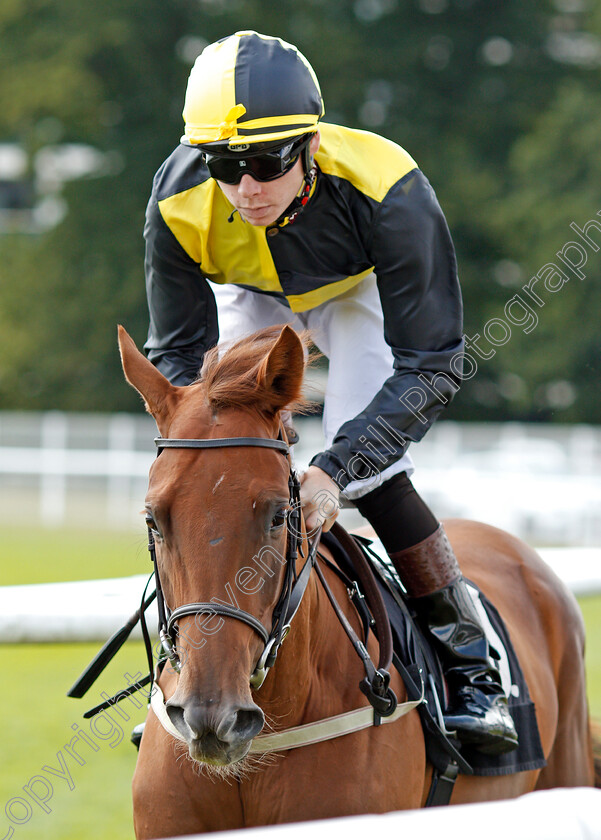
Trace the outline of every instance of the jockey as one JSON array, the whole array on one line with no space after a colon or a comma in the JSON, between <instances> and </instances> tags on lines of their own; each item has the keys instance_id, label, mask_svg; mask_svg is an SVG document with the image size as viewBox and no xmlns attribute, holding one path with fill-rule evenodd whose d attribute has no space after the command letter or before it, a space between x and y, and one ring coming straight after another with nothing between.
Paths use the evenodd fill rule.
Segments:
<instances>
[{"instance_id":1,"label":"jockey","mask_svg":"<svg viewBox=\"0 0 601 840\"><path fill-rule=\"evenodd\" d=\"M151 320L145 352L172 383L185 386L197 378L205 351L221 340L228 343L267 326L288 323L299 330L310 329L313 341L330 362L324 409L325 450L315 455L301 479L301 496L308 530L322 520L325 531L335 520L340 493L353 503L374 528L395 565L422 625L430 631L442 660L451 696L443 720L461 741L492 755L515 749L518 737L479 617L442 526L412 486L409 442L420 440L459 387L462 376L462 305L452 238L433 190L413 158L396 144L368 132L320 122L325 111L318 81L309 63L295 47L279 39L244 30L206 47L191 70L184 107L185 135L155 177L145 225L147 294ZM326 515L318 500L334 500Z\"/></svg>"}]
</instances>

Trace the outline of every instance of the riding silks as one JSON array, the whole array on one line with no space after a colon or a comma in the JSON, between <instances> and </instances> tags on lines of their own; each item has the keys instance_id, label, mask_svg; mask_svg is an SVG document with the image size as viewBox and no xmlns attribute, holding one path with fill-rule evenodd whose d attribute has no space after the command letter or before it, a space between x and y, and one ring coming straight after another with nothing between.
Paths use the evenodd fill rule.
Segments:
<instances>
[{"instance_id":1,"label":"riding silks","mask_svg":"<svg viewBox=\"0 0 601 840\"><path fill-rule=\"evenodd\" d=\"M320 122L321 143L315 158L317 177L305 210L295 220L264 226L249 225L234 209L208 171L200 150L181 144L157 171L146 215L146 279L150 321L146 350L150 359L174 385L186 385L196 379L206 351L219 341L218 309L210 284L231 284L274 299L296 313L306 312L353 291L372 273L376 275L386 338L394 358L394 374L359 416L347 419L327 451L316 454L312 461L344 487L359 478L377 451L377 464L396 464L411 442L419 441L461 384L463 356L462 305L453 245L446 221L433 189L415 161L403 148L374 134ZM413 391L420 394L419 410L405 396ZM385 417L388 431L372 433Z\"/></svg>"}]
</instances>

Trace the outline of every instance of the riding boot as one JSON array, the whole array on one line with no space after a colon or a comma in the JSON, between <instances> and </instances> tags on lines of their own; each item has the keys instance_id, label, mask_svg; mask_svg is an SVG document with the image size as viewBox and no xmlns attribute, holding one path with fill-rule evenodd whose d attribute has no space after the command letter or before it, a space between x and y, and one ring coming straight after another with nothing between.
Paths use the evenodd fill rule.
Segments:
<instances>
[{"instance_id":1,"label":"riding boot","mask_svg":"<svg viewBox=\"0 0 601 840\"><path fill-rule=\"evenodd\" d=\"M480 618L443 528L439 526L435 532L416 545L390 555L416 611L418 622L432 634L442 663L450 698L443 716L446 729L455 733L460 741L488 754L499 754L516 749L519 738L509 711L499 672L490 658L488 644Z\"/></svg>"}]
</instances>

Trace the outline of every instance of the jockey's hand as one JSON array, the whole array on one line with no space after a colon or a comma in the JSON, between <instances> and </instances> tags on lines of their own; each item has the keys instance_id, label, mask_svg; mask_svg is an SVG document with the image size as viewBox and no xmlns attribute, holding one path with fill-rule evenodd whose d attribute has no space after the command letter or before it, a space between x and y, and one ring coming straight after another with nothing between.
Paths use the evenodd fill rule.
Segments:
<instances>
[{"instance_id":1,"label":"jockey's hand","mask_svg":"<svg viewBox=\"0 0 601 840\"><path fill-rule=\"evenodd\" d=\"M307 532L309 536L321 525L324 533L331 528L339 513L339 489L335 482L322 470L315 466L310 466L300 477L301 488L300 493L301 503L304 515Z\"/></svg>"}]
</instances>

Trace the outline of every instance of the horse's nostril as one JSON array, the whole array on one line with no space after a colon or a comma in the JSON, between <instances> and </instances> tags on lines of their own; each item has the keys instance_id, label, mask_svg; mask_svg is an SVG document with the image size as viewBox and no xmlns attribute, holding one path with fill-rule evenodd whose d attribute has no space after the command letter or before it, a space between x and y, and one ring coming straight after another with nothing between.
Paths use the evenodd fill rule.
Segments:
<instances>
[{"instance_id":1,"label":"horse's nostril","mask_svg":"<svg viewBox=\"0 0 601 840\"><path fill-rule=\"evenodd\" d=\"M238 731L244 734L246 739L250 739L256 736L263 728L265 721L263 712L258 709L241 710L237 713L238 723Z\"/></svg>"},{"instance_id":2,"label":"horse's nostril","mask_svg":"<svg viewBox=\"0 0 601 840\"><path fill-rule=\"evenodd\" d=\"M210 710L202 704L195 703L184 706L173 704L168 701L166 705L166 711L172 723L186 740L199 740L212 734L221 742L231 745L242 743L250 740L262 730L264 723L264 716L259 707L241 708L226 712L220 717L214 708Z\"/></svg>"},{"instance_id":3,"label":"horse's nostril","mask_svg":"<svg viewBox=\"0 0 601 840\"><path fill-rule=\"evenodd\" d=\"M166 705L166 711L169 718L175 727L184 737L188 738L191 733L193 737L198 737L197 733L192 731L186 720L184 709L180 706L173 704L173 705L168 702Z\"/></svg>"},{"instance_id":4,"label":"horse's nostril","mask_svg":"<svg viewBox=\"0 0 601 840\"><path fill-rule=\"evenodd\" d=\"M249 741L259 733L263 727L264 723L264 716L261 710L257 707L248 709L240 709L225 717L221 722L216 731L217 737L221 740L228 743Z\"/></svg>"}]
</instances>

